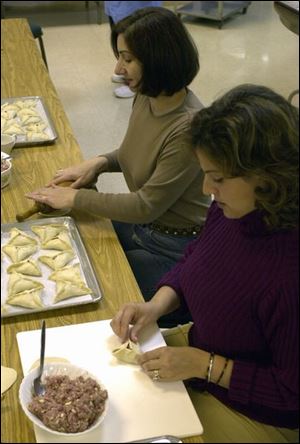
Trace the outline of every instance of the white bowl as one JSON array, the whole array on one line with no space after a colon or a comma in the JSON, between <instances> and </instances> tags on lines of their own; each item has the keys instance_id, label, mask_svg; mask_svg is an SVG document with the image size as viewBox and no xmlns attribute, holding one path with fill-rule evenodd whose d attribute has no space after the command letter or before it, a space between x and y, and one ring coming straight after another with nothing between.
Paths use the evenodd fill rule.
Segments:
<instances>
[{"instance_id":1,"label":"white bowl","mask_svg":"<svg viewBox=\"0 0 300 444\"><path fill-rule=\"evenodd\" d=\"M28 409L28 405L32 399L32 385L34 378L38 376L39 368L35 368L27 374L22 381L19 390L19 400L26 415L34 424L50 433L62 436L80 436L89 433L101 424L107 412L108 406L108 399L106 399L103 413L98 418L89 428L84 431L75 433L60 432L55 430L53 430L48 427L32 413ZM67 375L71 378L75 378L82 375L85 378L90 377L96 381L100 386L103 391L105 388L98 378L86 370L72 364L64 363L54 363L52 364L45 364L44 369L43 378L47 376Z\"/></svg>"},{"instance_id":2,"label":"white bowl","mask_svg":"<svg viewBox=\"0 0 300 444\"><path fill-rule=\"evenodd\" d=\"M7 169L2 172L1 170L1 188L4 188L9 183L11 175L12 165L11 161L8 159L3 159L1 155L1 164L3 160L4 161L9 165Z\"/></svg>"},{"instance_id":3,"label":"white bowl","mask_svg":"<svg viewBox=\"0 0 300 444\"><path fill-rule=\"evenodd\" d=\"M15 135L1 134L1 151L5 152L6 154L10 154L16 142L16 137Z\"/></svg>"}]
</instances>

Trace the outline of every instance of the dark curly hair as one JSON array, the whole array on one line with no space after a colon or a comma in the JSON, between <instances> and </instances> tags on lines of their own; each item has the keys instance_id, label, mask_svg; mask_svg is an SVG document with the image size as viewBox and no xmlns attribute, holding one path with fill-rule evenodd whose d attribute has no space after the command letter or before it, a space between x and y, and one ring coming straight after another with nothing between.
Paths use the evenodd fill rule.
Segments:
<instances>
[{"instance_id":1,"label":"dark curly hair","mask_svg":"<svg viewBox=\"0 0 300 444\"><path fill-rule=\"evenodd\" d=\"M132 14L113 25L111 33L111 46L117 59L119 56L117 42L118 35L122 34L129 49L142 65L142 79L140 83L140 92L145 95L156 98L159 94L163 93L169 96L180 90L190 84L199 70L199 60L198 51L190 35L178 17L171 11L162 7L147 7L136 11Z\"/></svg>"},{"instance_id":2,"label":"dark curly hair","mask_svg":"<svg viewBox=\"0 0 300 444\"><path fill-rule=\"evenodd\" d=\"M194 149L203 151L207 157L219 167L226 177L258 176L263 180L264 186L256 188L256 207L263 211L265 221L270 230L294 228L298 226L299 153L299 110L293 106L283 97L266 87L248 84L236 87L212 103L212 105L199 111L195 116L191 124L191 135Z\"/></svg>"}]
</instances>

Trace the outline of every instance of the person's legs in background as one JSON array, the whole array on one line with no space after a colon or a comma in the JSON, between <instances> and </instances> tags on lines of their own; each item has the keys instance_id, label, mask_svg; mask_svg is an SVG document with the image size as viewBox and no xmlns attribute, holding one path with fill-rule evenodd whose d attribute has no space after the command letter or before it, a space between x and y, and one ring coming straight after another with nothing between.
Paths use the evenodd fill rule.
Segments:
<instances>
[{"instance_id":1,"label":"person's legs in background","mask_svg":"<svg viewBox=\"0 0 300 444\"><path fill-rule=\"evenodd\" d=\"M125 84L115 89L114 92L115 96L119 98L131 98L135 96L135 93L132 91L130 89L125 83L125 81L124 76L113 73L111 77L112 82L117 83L121 83ZM114 24L113 20L111 16L108 16L110 27L112 28Z\"/></svg>"}]
</instances>

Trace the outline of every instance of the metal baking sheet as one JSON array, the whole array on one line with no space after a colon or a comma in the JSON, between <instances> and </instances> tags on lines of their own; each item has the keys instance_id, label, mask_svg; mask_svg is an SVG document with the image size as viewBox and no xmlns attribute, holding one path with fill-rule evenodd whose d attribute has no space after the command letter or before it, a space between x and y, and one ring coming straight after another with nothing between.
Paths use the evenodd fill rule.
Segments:
<instances>
[{"instance_id":1,"label":"metal baking sheet","mask_svg":"<svg viewBox=\"0 0 300 444\"><path fill-rule=\"evenodd\" d=\"M52 302L55 292L55 282L48 280L48 276L54 271L42 263L38 262L42 271L42 277L28 276L27 277L37 281L43 282L45 286L42 292L41 298L45 306L37 309L32 309L6 304L8 275L6 271L7 267L12 264L11 260L5 253L1 252L1 317L7 317L57 309L66 307L98 302L102 297L102 293L78 230L74 221L71 217L55 217L40 219L18 223L1 224L1 249L8 241L10 236L9 231L14 227L25 232L40 242L38 236L30 230L32 225L64 224L67 227L71 241L75 257L67 266L80 262L81 274L87 286L92 290L92 294L75 297L63 300L54 304ZM44 249L40 250L31 257L35 260L41 254L41 250L45 255L49 250ZM46 287L45 282L48 282Z\"/></svg>"},{"instance_id":2,"label":"metal baking sheet","mask_svg":"<svg viewBox=\"0 0 300 444\"><path fill-rule=\"evenodd\" d=\"M47 107L43 100L41 96L24 96L20 97L5 98L1 99L1 112L2 110L2 106L6 103L12 104L18 101L32 100L36 101L35 109L40 116L42 120L47 126L44 130L48 137L47 139L27 140L26 135L20 135L16 134L16 142L15 147L35 146L53 143L57 138L57 134L52 120ZM25 129L25 125L21 125L21 119L17 116L12 119L14 121ZM1 134L2 132L2 117L1 120Z\"/></svg>"}]
</instances>

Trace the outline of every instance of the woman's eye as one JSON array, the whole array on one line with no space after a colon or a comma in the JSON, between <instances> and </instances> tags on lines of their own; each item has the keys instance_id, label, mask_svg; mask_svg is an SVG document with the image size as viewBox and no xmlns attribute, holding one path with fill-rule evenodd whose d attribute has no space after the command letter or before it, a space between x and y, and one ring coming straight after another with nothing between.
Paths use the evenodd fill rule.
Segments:
<instances>
[{"instance_id":1,"label":"woman's eye","mask_svg":"<svg viewBox=\"0 0 300 444\"><path fill-rule=\"evenodd\" d=\"M213 181L216 183L222 183L224 179L222 178L213 178Z\"/></svg>"}]
</instances>

